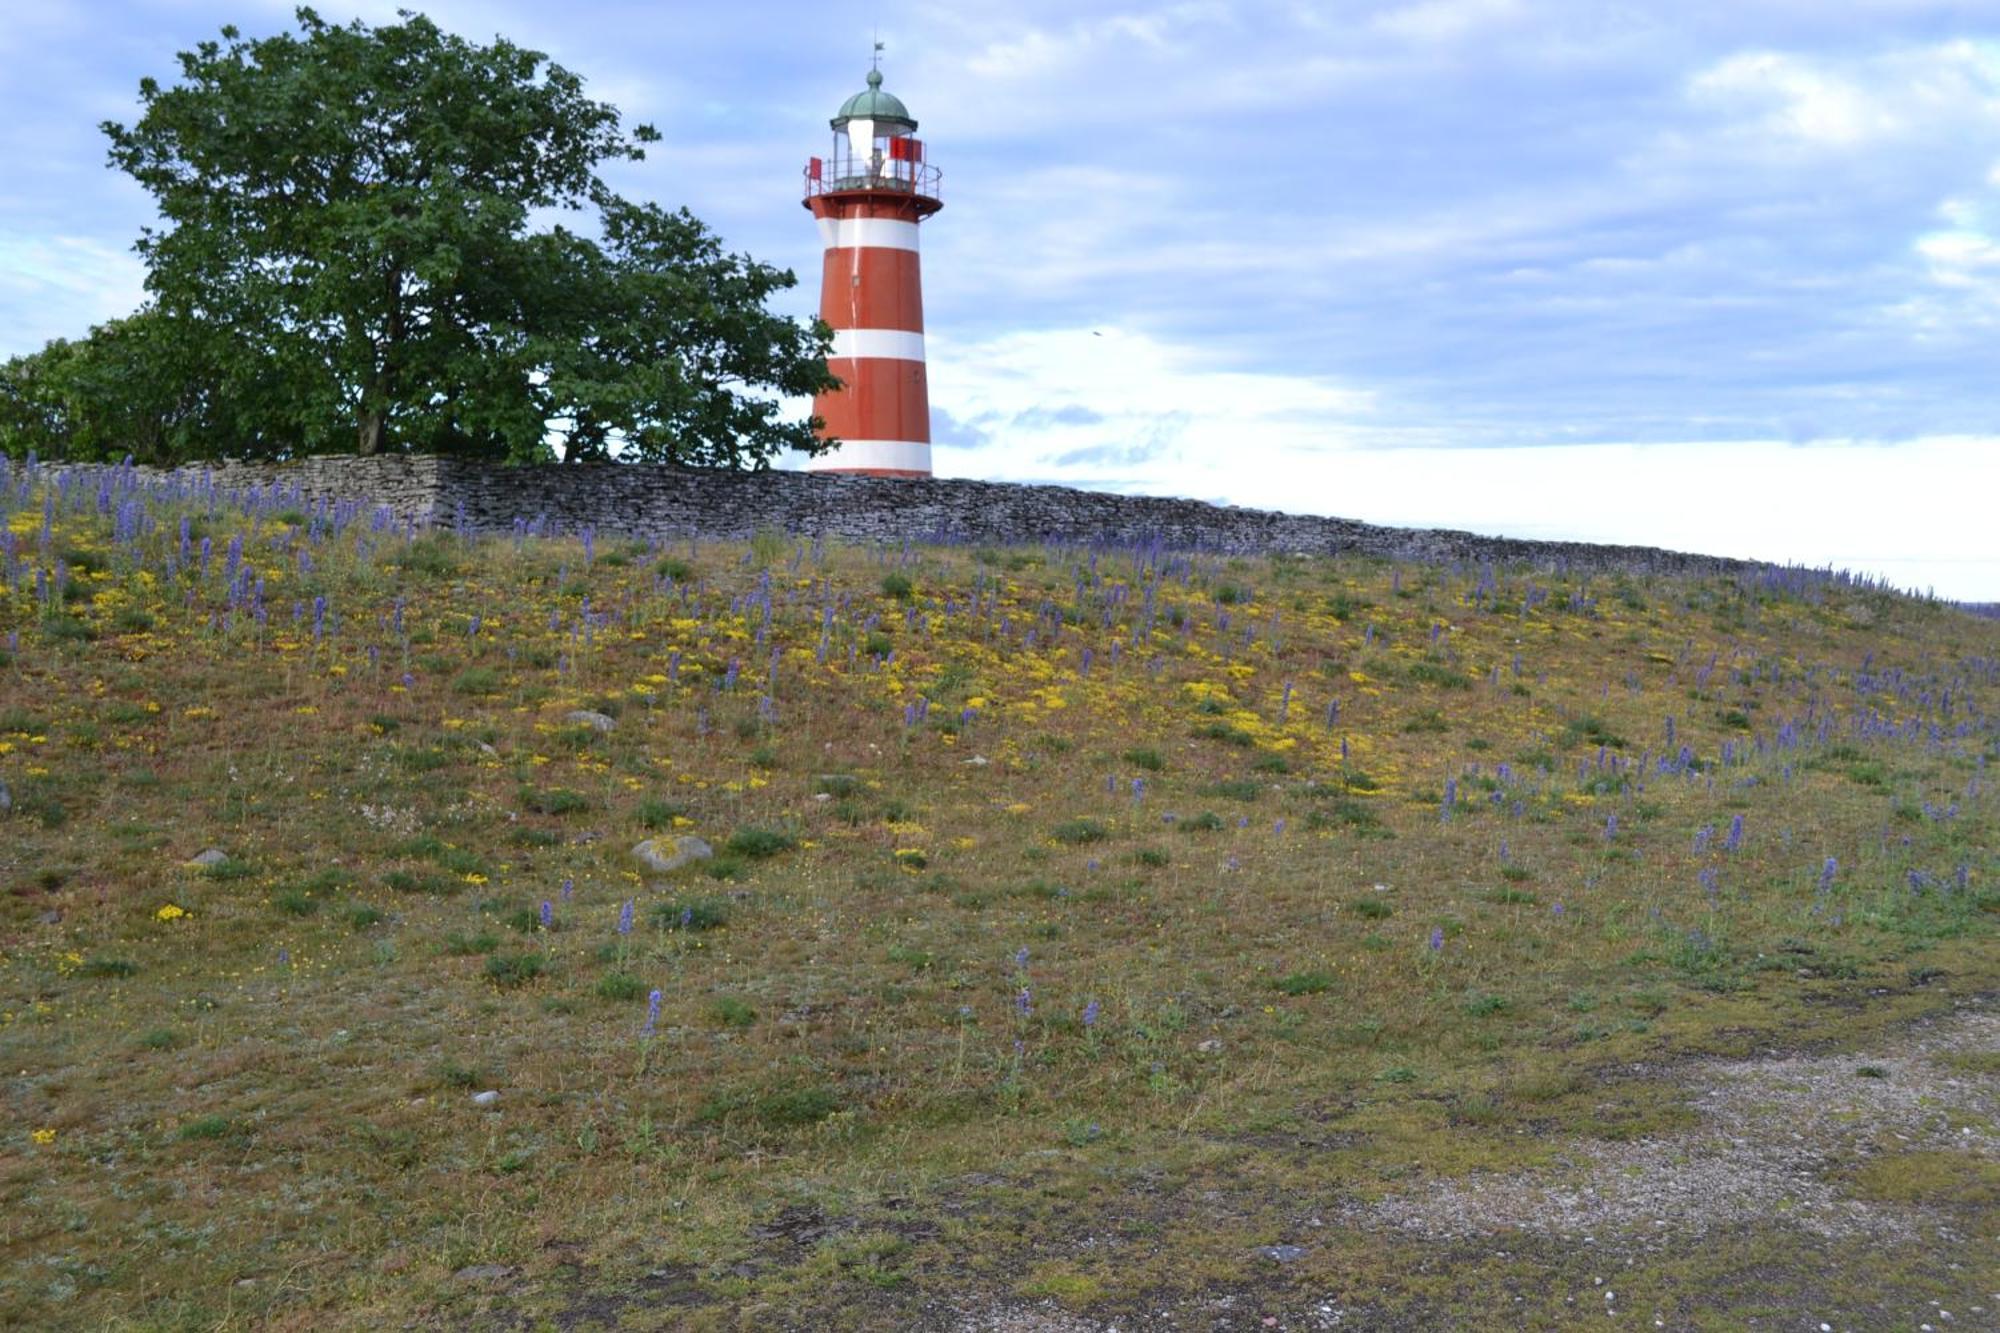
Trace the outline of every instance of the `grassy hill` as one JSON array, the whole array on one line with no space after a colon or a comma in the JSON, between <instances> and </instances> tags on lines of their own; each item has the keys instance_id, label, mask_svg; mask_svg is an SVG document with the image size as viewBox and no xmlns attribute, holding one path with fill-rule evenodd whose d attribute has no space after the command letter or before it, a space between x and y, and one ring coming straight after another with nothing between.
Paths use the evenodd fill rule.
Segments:
<instances>
[{"instance_id":1,"label":"grassy hill","mask_svg":"<svg viewBox=\"0 0 2000 1333\"><path fill-rule=\"evenodd\" d=\"M1720 581L1633 580L1312 559L1220 560L1155 551L826 547L770 534L745 545L407 533L357 512L288 510L283 497L172 497L15 478L0 500L0 972L1 1322L13 1326L1068 1327L1222 1304L1207 1326L1394 1327L1559 1326L1610 1272L1620 1302L1684 1328L1826 1309L1866 1326L1991 1281L1994 1123L1946 1122L1937 1143L1868 1142L1829 1156L1820 1174L1906 1231L1813 1232L1776 1217L1594 1236L1395 1227L1389 1209L1488 1182L1558 1179L1585 1153L1675 1140L1704 1122L1690 1071L1715 1058L1894 1046L1910 1021L1991 995L2000 971L1993 759L2000 754L2000 626L1936 604L1794 572ZM690 836L714 854L660 874L632 854ZM1991 1088L1992 1057L1956 1052L1959 1072Z\"/></svg>"}]
</instances>

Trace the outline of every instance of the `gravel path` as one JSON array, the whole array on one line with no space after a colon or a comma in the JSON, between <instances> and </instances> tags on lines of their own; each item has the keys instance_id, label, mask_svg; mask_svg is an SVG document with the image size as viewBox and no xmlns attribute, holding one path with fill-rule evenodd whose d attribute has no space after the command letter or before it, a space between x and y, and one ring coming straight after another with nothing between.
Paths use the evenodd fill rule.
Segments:
<instances>
[{"instance_id":1,"label":"gravel path","mask_svg":"<svg viewBox=\"0 0 2000 1333\"><path fill-rule=\"evenodd\" d=\"M2000 1077L1953 1063L1954 1055L2000 1053L2000 1012L1977 1009L1937 1017L1907 1029L1892 1051L1705 1061L1675 1068L1671 1076L1685 1084L1701 1121L1687 1132L1629 1143L1574 1139L1551 1169L1472 1177L1326 1212L1327 1221L1451 1245L1513 1234L1544 1239L1614 1243L1627 1250L1662 1250L1717 1230L1778 1221L1821 1237L1909 1241L1923 1235L1959 1241L1942 1209L1862 1200L1841 1191L1841 1176L1882 1152L1942 1152L2000 1161ZM1366 1323L1331 1303L1313 1303L1285 1318L1249 1318L1226 1296L1112 1325L1074 1315L1048 1303L940 1311L936 1326L962 1333L1112 1333L1113 1329L1348 1328ZM1936 1314L1938 1328L1988 1327L2000 1299L1992 1306L1971 1305L1962 1315Z\"/></svg>"},{"instance_id":2,"label":"gravel path","mask_svg":"<svg viewBox=\"0 0 2000 1333\"><path fill-rule=\"evenodd\" d=\"M1575 1141L1556 1170L1480 1177L1446 1183L1344 1211L1348 1225L1388 1227L1442 1240L1517 1230L1569 1238L1606 1233L1702 1234L1712 1229L1778 1218L1827 1238L1861 1235L1903 1241L1940 1222L1922 1207L1872 1203L1842 1194L1837 1175L1884 1151L1944 1150L2000 1159L2000 1079L1960 1071L1941 1056L2000 1050L2000 1013L1960 1013L1910 1030L1908 1042L1892 1052L1703 1062L1676 1072L1688 1085L1702 1124L1682 1134L1630 1143Z\"/></svg>"}]
</instances>

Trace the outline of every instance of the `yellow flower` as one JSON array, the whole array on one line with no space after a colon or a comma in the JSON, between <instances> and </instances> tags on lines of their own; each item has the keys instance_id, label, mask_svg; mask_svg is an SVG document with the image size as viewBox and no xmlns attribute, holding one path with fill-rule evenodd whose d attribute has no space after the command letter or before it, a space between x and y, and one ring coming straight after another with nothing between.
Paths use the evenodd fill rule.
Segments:
<instances>
[{"instance_id":1,"label":"yellow flower","mask_svg":"<svg viewBox=\"0 0 2000 1333\"><path fill-rule=\"evenodd\" d=\"M475 872L467 873L463 876L464 882L477 886L486 884L488 881L488 877L482 874Z\"/></svg>"},{"instance_id":2,"label":"yellow flower","mask_svg":"<svg viewBox=\"0 0 2000 1333\"><path fill-rule=\"evenodd\" d=\"M38 1128L31 1132L31 1138L37 1145L48 1146L55 1141L57 1134L53 1128Z\"/></svg>"},{"instance_id":3,"label":"yellow flower","mask_svg":"<svg viewBox=\"0 0 2000 1333\"><path fill-rule=\"evenodd\" d=\"M155 914L157 921L168 922L180 919L189 915L185 909L178 905L170 902L160 907Z\"/></svg>"}]
</instances>

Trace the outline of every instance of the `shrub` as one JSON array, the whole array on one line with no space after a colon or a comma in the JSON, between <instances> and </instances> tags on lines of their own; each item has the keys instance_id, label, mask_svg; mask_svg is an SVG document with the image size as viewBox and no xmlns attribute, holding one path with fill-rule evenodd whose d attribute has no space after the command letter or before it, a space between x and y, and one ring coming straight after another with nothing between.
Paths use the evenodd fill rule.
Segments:
<instances>
[{"instance_id":1,"label":"shrub","mask_svg":"<svg viewBox=\"0 0 2000 1333\"><path fill-rule=\"evenodd\" d=\"M232 1121L220 1114L208 1114L183 1123L177 1132L177 1137L184 1141L215 1140L227 1137L233 1129Z\"/></svg>"},{"instance_id":2,"label":"shrub","mask_svg":"<svg viewBox=\"0 0 2000 1333\"><path fill-rule=\"evenodd\" d=\"M535 813L559 816L588 810L591 806L589 799L579 792L562 788L541 789L523 788L520 793L520 802L523 807Z\"/></svg>"},{"instance_id":3,"label":"shrub","mask_svg":"<svg viewBox=\"0 0 2000 1333\"><path fill-rule=\"evenodd\" d=\"M1336 980L1330 973L1314 970L1294 973L1278 979L1274 984L1279 991L1287 995L1298 996L1323 993L1332 989Z\"/></svg>"},{"instance_id":4,"label":"shrub","mask_svg":"<svg viewBox=\"0 0 2000 1333\"><path fill-rule=\"evenodd\" d=\"M685 806L652 798L641 802L637 809L637 819L641 826L649 830L657 830L670 827L675 818L686 816Z\"/></svg>"},{"instance_id":5,"label":"shrub","mask_svg":"<svg viewBox=\"0 0 2000 1333\"><path fill-rule=\"evenodd\" d=\"M1624 749L1627 744L1624 738L1611 731L1603 721L1591 716L1570 719L1565 725L1561 743L1567 746L1585 742L1614 749Z\"/></svg>"},{"instance_id":6,"label":"shrub","mask_svg":"<svg viewBox=\"0 0 2000 1333\"><path fill-rule=\"evenodd\" d=\"M1364 919L1377 920L1385 919L1393 915L1393 908L1389 903L1378 897L1365 897L1355 899L1350 902L1350 910Z\"/></svg>"},{"instance_id":7,"label":"shrub","mask_svg":"<svg viewBox=\"0 0 2000 1333\"><path fill-rule=\"evenodd\" d=\"M1462 690L1471 688L1471 677L1459 670L1438 663L1420 661L1411 664L1407 673L1412 682L1445 688Z\"/></svg>"},{"instance_id":8,"label":"shrub","mask_svg":"<svg viewBox=\"0 0 2000 1333\"><path fill-rule=\"evenodd\" d=\"M912 596L914 589L911 580L905 575L899 572L890 572L882 577L880 584L883 595L899 600L907 600Z\"/></svg>"},{"instance_id":9,"label":"shrub","mask_svg":"<svg viewBox=\"0 0 2000 1333\"><path fill-rule=\"evenodd\" d=\"M765 826L748 825L737 829L726 842L725 850L734 855L751 859L764 859L797 847L797 836L786 830Z\"/></svg>"},{"instance_id":10,"label":"shrub","mask_svg":"<svg viewBox=\"0 0 2000 1333\"><path fill-rule=\"evenodd\" d=\"M602 976L596 985L596 993L601 998L614 1001L630 1001L640 998L648 992L642 981L626 973L614 972Z\"/></svg>"},{"instance_id":11,"label":"shrub","mask_svg":"<svg viewBox=\"0 0 2000 1333\"><path fill-rule=\"evenodd\" d=\"M741 999L731 996L722 996L715 999L710 1007L710 1012L717 1022L726 1027L747 1028L756 1021L756 1011Z\"/></svg>"},{"instance_id":12,"label":"shrub","mask_svg":"<svg viewBox=\"0 0 2000 1333\"><path fill-rule=\"evenodd\" d=\"M472 667L464 670L453 680L451 688L456 693L472 696L489 696L498 693L502 687L501 675L497 669L489 667Z\"/></svg>"},{"instance_id":13,"label":"shrub","mask_svg":"<svg viewBox=\"0 0 2000 1333\"><path fill-rule=\"evenodd\" d=\"M1080 845L1102 841L1107 835L1107 831L1101 823L1086 817L1063 822L1051 830L1051 836L1055 841L1067 845Z\"/></svg>"},{"instance_id":14,"label":"shrub","mask_svg":"<svg viewBox=\"0 0 2000 1333\"><path fill-rule=\"evenodd\" d=\"M403 893L418 893L436 896L444 896L457 892L463 882L450 880L435 874L393 870L385 873L382 878L385 885L393 890Z\"/></svg>"},{"instance_id":15,"label":"shrub","mask_svg":"<svg viewBox=\"0 0 2000 1333\"><path fill-rule=\"evenodd\" d=\"M533 953L510 955L495 954L488 957L484 970L485 976L497 986L504 988L513 988L530 982L544 974L548 963L542 955Z\"/></svg>"},{"instance_id":16,"label":"shrub","mask_svg":"<svg viewBox=\"0 0 2000 1333\"><path fill-rule=\"evenodd\" d=\"M830 1089L816 1086L733 1092L719 1091L709 1096L698 1116L702 1122L714 1124L737 1120L746 1120L769 1131L802 1127L820 1122L839 1109L839 1100Z\"/></svg>"},{"instance_id":17,"label":"shrub","mask_svg":"<svg viewBox=\"0 0 2000 1333\"><path fill-rule=\"evenodd\" d=\"M731 908L727 900L709 896L673 897L654 906L652 913L654 923L659 929L701 932L722 928L729 923Z\"/></svg>"},{"instance_id":18,"label":"shrub","mask_svg":"<svg viewBox=\"0 0 2000 1333\"><path fill-rule=\"evenodd\" d=\"M1123 759L1134 767L1153 772L1163 771L1167 765L1157 750L1149 748L1135 748L1124 752Z\"/></svg>"}]
</instances>

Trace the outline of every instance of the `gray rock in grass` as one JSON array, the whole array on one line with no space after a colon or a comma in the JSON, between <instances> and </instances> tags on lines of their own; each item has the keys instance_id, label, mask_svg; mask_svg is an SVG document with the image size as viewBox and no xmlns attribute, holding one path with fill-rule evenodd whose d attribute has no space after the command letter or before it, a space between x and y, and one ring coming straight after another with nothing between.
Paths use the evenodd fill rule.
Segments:
<instances>
[{"instance_id":1,"label":"gray rock in grass","mask_svg":"<svg viewBox=\"0 0 2000 1333\"><path fill-rule=\"evenodd\" d=\"M188 864L203 867L211 867L225 863L230 859L228 854L220 849L211 847L202 851L189 860Z\"/></svg>"},{"instance_id":2,"label":"gray rock in grass","mask_svg":"<svg viewBox=\"0 0 2000 1333\"><path fill-rule=\"evenodd\" d=\"M612 732L618 726L615 719L603 713L590 710L578 709L565 714L565 720L573 724L581 725L602 733Z\"/></svg>"},{"instance_id":3,"label":"gray rock in grass","mask_svg":"<svg viewBox=\"0 0 2000 1333\"><path fill-rule=\"evenodd\" d=\"M647 869L657 874L669 873L700 860L710 859L714 854L712 847L703 839L689 835L675 835L644 840L632 849L632 856Z\"/></svg>"}]
</instances>

